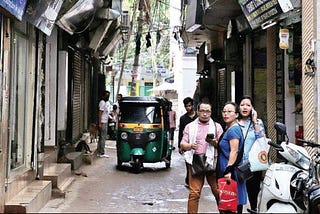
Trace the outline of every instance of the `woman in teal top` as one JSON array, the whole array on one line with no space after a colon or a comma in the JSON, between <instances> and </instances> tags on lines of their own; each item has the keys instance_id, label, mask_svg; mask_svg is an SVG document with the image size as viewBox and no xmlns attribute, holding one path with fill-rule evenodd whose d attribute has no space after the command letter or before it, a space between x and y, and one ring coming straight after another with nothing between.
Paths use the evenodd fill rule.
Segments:
<instances>
[{"instance_id":1,"label":"woman in teal top","mask_svg":"<svg viewBox=\"0 0 320 214\"><path fill-rule=\"evenodd\" d=\"M236 103L232 102L227 102L224 107L222 113L223 120L226 124L226 130L222 138L220 139L219 144L218 167L218 178L224 177L228 179L233 179L237 181L238 197L238 213L242 213L243 205L247 204L247 198L246 187L245 182L239 180L235 172L235 167L241 164L242 160L240 152L244 145L244 140L241 128L237 123L238 111L238 107Z\"/></svg>"},{"instance_id":2,"label":"woman in teal top","mask_svg":"<svg viewBox=\"0 0 320 214\"><path fill-rule=\"evenodd\" d=\"M265 136L265 132L262 120L257 118L257 113L253 107L253 101L251 97L246 95L240 99L239 108L239 117L238 122L240 126L245 137L244 148L244 152L243 159L248 161L249 156L249 152L256 139ZM262 180L262 171L258 171L253 173L253 177L246 181L246 186L251 210L248 209L249 212L256 211L257 207L257 200L260 189L260 183Z\"/></svg>"}]
</instances>

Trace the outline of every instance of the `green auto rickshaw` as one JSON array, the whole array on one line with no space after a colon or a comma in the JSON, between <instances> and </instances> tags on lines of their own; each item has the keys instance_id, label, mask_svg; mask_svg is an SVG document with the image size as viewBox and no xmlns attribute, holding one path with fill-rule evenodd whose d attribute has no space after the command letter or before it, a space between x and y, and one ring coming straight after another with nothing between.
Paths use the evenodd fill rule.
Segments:
<instances>
[{"instance_id":1,"label":"green auto rickshaw","mask_svg":"<svg viewBox=\"0 0 320 214\"><path fill-rule=\"evenodd\" d=\"M128 162L136 172L140 172L143 167L143 163L154 163L164 161L166 168L169 168L171 163L171 153L172 151L170 143L169 132L170 128L169 123L169 113L168 113L170 101L162 97L144 97L137 96L133 97L124 97L119 103L119 110L118 119L116 127L117 167L118 169L122 168L123 163Z\"/></svg>"}]
</instances>

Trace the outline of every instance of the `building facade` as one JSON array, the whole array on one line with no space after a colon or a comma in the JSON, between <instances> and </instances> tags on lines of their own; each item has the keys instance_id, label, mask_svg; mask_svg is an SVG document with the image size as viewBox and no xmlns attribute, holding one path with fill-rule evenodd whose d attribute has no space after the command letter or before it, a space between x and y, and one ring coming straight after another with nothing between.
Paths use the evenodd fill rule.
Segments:
<instances>
[{"instance_id":1,"label":"building facade","mask_svg":"<svg viewBox=\"0 0 320 214\"><path fill-rule=\"evenodd\" d=\"M318 140L318 94L316 66L317 62L317 17L319 4L315 1L286 1L288 5L283 5L284 1L256 1L252 0L244 1L208 1L209 5L205 5L202 10L194 9L186 2L182 0L182 23L181 36L186 46L199 48L198 60L198 72L207 71L211 79L212 102L216 109L215 117L219 119L219 111L226 100L238 101L243 94L249 94L254 98L257 111L267 127L269 137L273 140L280 140L282 136L277 136L273 126L276 121L286 123L289 137L292 142L301 137L312 140ZM287 39L287 48L280 45L283 39ZM201 4L201 0L193 3Z\"/></svg>"}]
</instances>

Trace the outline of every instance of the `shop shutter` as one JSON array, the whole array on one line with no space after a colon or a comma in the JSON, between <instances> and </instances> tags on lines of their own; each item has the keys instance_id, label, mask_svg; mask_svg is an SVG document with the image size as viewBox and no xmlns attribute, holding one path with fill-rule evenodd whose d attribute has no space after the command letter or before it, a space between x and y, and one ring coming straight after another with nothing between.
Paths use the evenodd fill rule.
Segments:
<instances>
[{"instance_id":1,"label":"shop shutter","mask_svg":"<svg viewBox=\"0 0 320 214\"><path fill-rule=\"evenodd\" d=\"M74 141L78 139L80 135L81 131L81 120L82 122L81 113L81 71L82 65L81 54L79 51L75 51L74 54L72 65L73 69L73 78L72 91L73 91L71 99L72 105L72 141Z\"/></svg>"},{"instance_id":2,"label":"shop shutter","mask_svg":"<svg viewBox=\"0 0 320 214\"><path fill-rule=\"evenodd\" d=\"M226 69L224 68L218 70L218 104L218 109L221 110L223 109L224 105L227 101L227 96L226 74ZM223 121L221 114L222 113L218 113L218 117L219 121Z\"/></svg>"}]
</instances>

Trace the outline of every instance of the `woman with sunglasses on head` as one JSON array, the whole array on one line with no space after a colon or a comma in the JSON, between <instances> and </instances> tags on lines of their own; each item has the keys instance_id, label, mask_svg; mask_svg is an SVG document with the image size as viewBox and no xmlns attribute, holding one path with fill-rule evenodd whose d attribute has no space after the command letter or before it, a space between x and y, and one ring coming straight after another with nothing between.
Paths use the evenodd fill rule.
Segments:
<instances>
[{"instance_id":1,"label":"woman with sunglasses on head","mask_svg":"<svg viewBox=\"0 0 320 214\"><path fill-rule=\"evenodd\" d=\"M239 180L236 174L236 167L242 163L242 157L241 150L244 144L244 138L240 127L237 122L238 114L238 105L233 102L227 102L224 106L222 113L223 120L226 125L226 129L223 135L220 139L218 149L219 147L218 160L218 179L223 177L230 181L231 178L237 182L238 198L238 202L237 213L242 213L243 207L247 202L247 198L246 187L245 182ZM225 211L221 211L221 213L229 213Z\"/></svg>"},{"instance_id":2,"label":"woman with sunglasses on head","mask_svg":"<svg viewBox=\"0 0 320 214\"><path fill-rule=\"evenodd\" d=\"M249 152L254 142L259 138L265 136L265 131L263 123L261 119L258 119L257 111L253 108L253 100L249 95L245 95L240 99L239 108L239 115L238 122L240 126L245 137L244 148L244 152L243 159L248 161L249 156ZM246 181L247 192L250 204L250 209L247 210L250 212L256 212L257 206L257 202L258 194L260 190L260 183L262 180L262 171L253 172L253 177Z\"/></svg>"}]
</instances>

